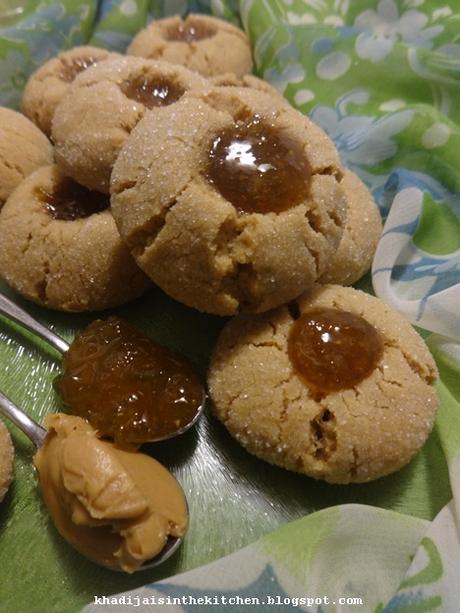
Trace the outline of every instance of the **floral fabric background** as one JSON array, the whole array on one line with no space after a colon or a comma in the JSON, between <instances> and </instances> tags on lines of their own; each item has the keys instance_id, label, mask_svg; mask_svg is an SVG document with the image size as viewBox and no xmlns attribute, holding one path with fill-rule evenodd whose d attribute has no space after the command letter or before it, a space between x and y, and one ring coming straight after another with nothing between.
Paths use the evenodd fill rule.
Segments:
<instances>
[{"instance_id":1,"label":"floral fabric background","mask_svg":"<svg viewBox=\"0 0 460 613\"><path fill-rule=\"evenodd\" d=\"M387 612L458 611L460 556L459 536L460 512L460 228L460 8L457 1L419 0L195 0L176 0L30 1L23 3L6 0L0 8L0 103L15 108L19 104L21 92L29 73L58 51L84 42L123 51L134 34L152 19L174 13L207 12L233 21L245 28L252 42L257 73L278 88L294 106L317 122L335 140L344 164L360 175L372 192L387 223L373 263L372 280L375 293L403 313L423 333L442 373L439 389L442 404L436 425L447 461L453 499L432 522L363 505L345 505L321 511L275 531L252 546L205 567L144 588L144 594L221 593L269 594L276 588L280 594L335 594L360 595L366 605L358 610ZM331 604L303 607L309 611L353 610Z\"/></svg>"}]
</instances>

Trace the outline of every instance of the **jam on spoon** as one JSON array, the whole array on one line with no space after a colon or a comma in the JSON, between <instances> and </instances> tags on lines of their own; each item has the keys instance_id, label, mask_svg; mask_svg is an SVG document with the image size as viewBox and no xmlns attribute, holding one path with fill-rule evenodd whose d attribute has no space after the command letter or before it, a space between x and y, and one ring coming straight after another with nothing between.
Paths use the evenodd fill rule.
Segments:
<instances>
[{"instance_id":1,"label":"jam on spoon","mask_svg":"<svg viewBox=\"0 0 460 613\"><path fill-rule=\"evenodd\" d=\"M41 338L63 356L64 374L57 378L56 385L70 409L77 414L87 418L98 431L98 435L110 437L127 446L138 446L146 442L164 440L181 434L193 426L203 412L206 396L201 382L189 363L185 358L157 344L127 323L115 318L104 321L95 321L69 346L64 339L32 317L18 305L0 293L0 313L11 319ZM87 384L93 386L86 389Z\"/></svg>"},{"instance_id":2,"label":"jam on spoon","mask_svg":"<svg viewBox=\"0 0 460 613\"><path fill-rule=\"evenodd\" d=\"M58 377L56 383L57 390L67 408L73 413L87 419L98 432L99 436L111 438L117 443L126 446L138 446L146 442L169 438L189 428L197 419L204 404L204 394L201 382L185 358L158 344L121 319L112 317L105 321L95 320L76 338L63 358L63 374Z\"/></svg>"}]
</instances>

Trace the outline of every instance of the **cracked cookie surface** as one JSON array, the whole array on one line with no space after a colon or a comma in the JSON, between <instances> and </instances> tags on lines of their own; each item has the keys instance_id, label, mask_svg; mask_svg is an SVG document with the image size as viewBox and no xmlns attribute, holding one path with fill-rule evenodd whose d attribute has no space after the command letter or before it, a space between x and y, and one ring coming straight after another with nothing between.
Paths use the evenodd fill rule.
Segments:
<instances>
[{"instance_id":1,"label":"cracked cookie surface","mask_svg":"<svg viewBox=\"0 0 460 613\"><path fill-rule=\"evenodd\" d=\"M155 113L164 105L172 105L188 90L205 90L208 86L207 80L181 66L134 57L127 57L99 63L78 76L56 110L53 122L52 135L56 150L56 161L61 171L89 189L108 193L110 177L113 165L121 148L131 131L147 112Z\"/></svg>"},{"instance_id":2,"label":"cracked cookie surface","mask_svg":"<svg viewBox=\"0 0 460 613\"><path fill-rule=\"evenodd\" d=\"M222 315L230 315L240 311L261 312L279 305L297 296L314 282L324 270L342 235L346 212L345 196L339 182L342 175L335 147L321 129L292 108L263 92L235 87L217 87L204 94L187 94L172 107L159 108L155 117L148 115L137 125L120 153L113 170L111 186L111 206L120 233L141 267L160 287L174 298L196 309ZM285 138L288 143L288 162L294 164L291 154L294 148L300 157L302 170L308 167L308 192L294 205L283 211L271 189L265 190L275 206L265 212L242 211L224 196L208 178L209 152L226 130L233 129L254 116L267 128L267 136L274 132L279 137L273 150L282 152ZM251 165L252 154L244 151L248 143L243 138L232 153L232 144L227 157L248 156ZM243 178L240 184L243 193L254 186ZM290 182L280 181L280 199ZM230 191L238 182L228 175ZM294 179L299 180L299 172L294 170ZM266 161L272 162L271 152ZM281 155L280 166L285 161Z\"/></svg>"},{"instance_id":3,"label":"cracked cookie surface","mask_svg":"<svg viewBox=\"0 0 460 613\"><path fill-rule=\"evenodd\" d=\"M21 114L8 108L0 107L0 209L9 196L22 180L40 167L50 165L53 161L53 149L51 144L43 133L28 119Z\"/></svg>"},{"instance_id":4,"label":"cracked cookie surface","mask_svg":"<svg viewBox=\"0 0 460 613\"><path fill-rule=\"evenodd\" d=\"M242 76L252 71L252 59L249 41L245 33L233 25L217 18L204 15L191 14L184 21L178 16L158 20L153 22L135 36L127 50L127 54L154 59L160 59L179 64L208 77L225 73L232 72L238 76Z\"/></svg>"},{"instance_id":5,"label":"cracked cookie surface","mask_svg":"<svg viewBox=\"0 0 460 613\"><path fill-rule=\"evenodd\" d=\"M347 218L342 238L336 251L331 259L327 269L319 279L319 283L333 283L343 285L350 285L356 282L370 269L375 251L382 231L382 223L380 214L371 194L367 188L357 175L351 171L345 170L341 183L347 199Z\"/></svg>"},{"instance_id":6,"label":"cracked cookie surface","mask_svg":"<svg viewBox=\"0 0 460 613\"><path fill-rule=\"evenodd\" d=\"M136 265L120 238L108 205L108 197L96 193L96 199L105 199L107 203L96 204L94 210L100 211L91 215L91 210L75 210L70 201L75 198L75 193L85 192L82 206L86 208L89 192L61 175L56 166L48 166L37 171L24 180L8 200L0 213L0 276L15 290L30 300L51 308L69 311L99 310L121 304L142 294L150 285L148 279ZM64 197L54 198L56 193L65 194L69 186L70 191L69 204L61 203Z\"/></svg>"},{"instance_id":7,"label":"cracked cookie surface","mask_svg":"<svg viewBox=\"0 0 460 613\"><path fill-rule=\"evenodd\" d=\"M22 100L22 111L28 117L47 135L51 134L52 120L57 106L69 89L71 84L77 75L96 63L107 59L121 57L119 54L96 47L88 46L79 46L63 52L47 61L30 76L23 93Z\"/></svg>"},{"instance_id":8,"label":"cracked cookie surface","mask_svg":"<svg viewBox=\"0 0 460 613\"><path fill-rule=\"evenodd\" d=\"M225 326L214 349L209 369L208 382L215 415L222 421L233 437L251 453L273 464L333 483L365 482L394 472L409 462L426 440L432 428L438 403L433 385L437 377L437 371L432 357L421 338L402 316L378 299L353 288L328 285L316 287L289 305L259 316L240 315ZM383 352L372 373L352 388L324 393L319 396L312 392L295 370L288 355L288 338L293 325L304 312L317 307L337 309L359 315L375 328L383 342Z\"/></svg>"}]
</instances>

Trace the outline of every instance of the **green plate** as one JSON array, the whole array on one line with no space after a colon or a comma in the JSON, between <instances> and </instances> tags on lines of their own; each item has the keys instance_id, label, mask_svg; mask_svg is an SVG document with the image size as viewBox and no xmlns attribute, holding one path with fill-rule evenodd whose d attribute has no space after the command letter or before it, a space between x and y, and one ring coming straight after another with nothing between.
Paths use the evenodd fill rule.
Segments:
<instances>
[{"instance_id":1,"label":"green plate","mask_svg":"<svg viewBox=\"0 0 460 613\"><path fill-rule=\"evenodd\" d=\"M271 466L247 454L210 414L209 408L196 428L173 441L148 445L143 449L171 469L183 486L190 505L190 527L182 548L160 568L137 573L130 576L102 569L73 550L56 532L41 501L32 464L33 446L13 425L10 429L16 450L15 477L13 485L0 507L0 567L9 579L0 583L0 610L10 613L30 611L41 613L76 611L98 595L106 595L130 589L199 566L236 550L286 522L325 507L350 502L374 505L431 520L451 497L447 470L436 429L423 449L410 464L396 474L365 485L333 486ZM1 317L0 322L0 389L38 421L42 421L47 412L60 410L52 383L60 368L59 356L42 342ZM159 342L187 355L195 365L204 379L210 352L225 319L200 314L172 300L158 290L152 290L142 298L113 312L127 319ZM99 314L64 314L42 309L23 300L0 286L5 292L33 315L69 340Z\"/></svg>"}]
</instances>

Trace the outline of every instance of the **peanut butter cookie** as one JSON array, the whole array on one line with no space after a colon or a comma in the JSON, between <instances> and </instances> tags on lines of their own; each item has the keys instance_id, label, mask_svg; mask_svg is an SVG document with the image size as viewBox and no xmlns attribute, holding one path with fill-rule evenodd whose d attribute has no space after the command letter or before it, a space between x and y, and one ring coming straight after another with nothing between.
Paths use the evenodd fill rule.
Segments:
<instances>
[{"instance_id":1,"label":"peanut butter cookie","mask_svg":"<svg viewBox=\"0 0 460 613\"><path fill-rule=\"evenodd\" d=\"M350 285L356 282L370 269L379 238L382 231L382 223L379 211L368 189L355 173L345 170L343 179L341 183L347 199L347 218L342 239L325 272L319 279L319 283L334 283L342 285Z\"/></svg>"},{"instance_id":2,"label":"peanut butter cookie","mask_svg":"<svg viewBox=\"0 0 460 613\"><path fill-rule=\"evenodd\" d=\"M13 472L14 450L9 432L3 422L0 422L0 502L4 499L13 478Z\"/></svg>"},{"instance_id":3,"label":"peanut butter cookie","mask_svg":"<svg viewBox=\"0 0 460 613\"><path fill-rule=\"evenodd\" d=\"M90 46L80 46L63 52L49 60L30 76L23 93L22 102L22 110L45 134L50 135L53 116L57 106L68 90L75 77L92 65L106 59L120 57L117 53L110 52L104 49Z\"/></svg>"},{"instance_id":4,"label":"peanut butter cookie","mask_svg":"<svg viewBox=\"0 0 460 613\"><path fill-rule=\"evenodd\" d=\"M173 107L165 107L145 117L134 130L119 155L112 174L112 210L121 235L143 270L165 291L176 299L199 310L229 316L239 311L265 311L292 299L312 284L324 270L341 238L345 221L345 197L339 182L342 176L335 147L322 130L289 106L265 93L250 89L219 86L206 94L186 95Z\"/></svg>"},{"instance_id":5,"label":"peanut butter cookie","mask_svg":"<svg viewBox=\"0 0 460 613\"><path fill-rule=\"evenodd\" d=\"M228 22L210 16L195 14L191 14L184 20L176 16L155 21L136 35L127 50L127 54L154 59L160 59L182 65L207 77L229 72L233 72L239 77L251 72L252 68L252 60L249 40L244 32Z\"/></svg>"},{"instance_id":6,"label":"peanut butter cookie","mask_svg":"<svg viewBox=\"0 0 460 613\"><path fill-rule=\"evenodd\" d=\"M148 111L153 112L152 121L162 106L174 106L187 90L206 90L209 86L207 80L181 66L134 57L127 57L101 63L89 69L77 77L56 111L53 123L52 135L56 148L56 160L61 171L89 189L108 193L111 170L119 151L133 128Z\"/></svg>"},{"instance_id":7,"label":"peanut butter cookie","mask_svg":"<svg viewBox=\"0 0 460 613\"><path fill-rule=\"evenodd\" d=\"M121 304L142 294L150 284L122 243L109 208L109 198L99 193L90 192L62 175L55 166L49 166L38 170L23 181L8 200L0 213L0 276L15 290L30 300L51 308L69 311L99 310Z\"/></svg>"},{"instance_id":8,"label":"peanut butter cookie","mask_svg":"<svg viewBox=\"0 0 460 613\"><path fill-rule=\"evenodd\" d=\"M34 171L53 162L53 148L46 137L31 121L19 113L4 107L0 107L0 209L12 192L23 179Z\"/></svg>"},{"instance_id":9,"label":"peanut butter cookie","mask_svg":"<svg viewBox=\"0 0 460 613\"><path fill-rule=\"evenodd\" d=\"M377 298L352 288L329 285L314 288L289 305L260 316L238 316L226 325L219 338L210 363L208 383L215 413L232 435L251 453L273 464L333 483L365 482L394 472L410 461L426 440L432 428L438 403L433 384L437 377L435 363L421 338L403 317Z\"/></svg>"},{"instance_id":10,"label":"peanut butter cookie","mask_svg":"<svg viewBox=\"0 0 460 613\"><path fill-rule=\"evenodd\" d=\"M251 74L246 74L238 78L234 73L226 73L221 75L216 76L209 79L212 85L230 87L242 87L255 89L269 94L282 101L287 102L278 90L267 82Z\"/></svg>"}]
</instances>

